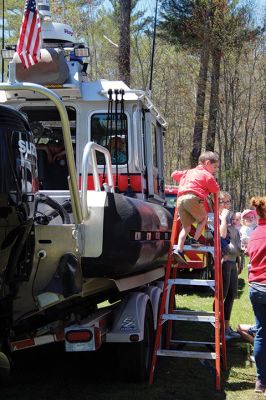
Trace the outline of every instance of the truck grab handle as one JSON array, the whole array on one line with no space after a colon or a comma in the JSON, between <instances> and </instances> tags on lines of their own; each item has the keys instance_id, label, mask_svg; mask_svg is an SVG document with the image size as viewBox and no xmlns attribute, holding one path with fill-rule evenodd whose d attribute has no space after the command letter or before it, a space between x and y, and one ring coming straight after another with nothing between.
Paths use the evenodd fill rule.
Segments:
<instances>
[{"instance_id":1,"label":"truck grab handle","mask_svg":"<svg viewBox=\"0 0 266 400\"><path fill-rule=\"evenodd\" d=\"M100 183L99 174L96 155L96 150L104 155L106 167L108 183L108 188L110 192L114 193L114 185L112 171L112 166L110 152L104 147L94 142L88 142L85 147L83 154L82 163L82 170L81 193L81 201L82 211L84 219L88 218L87 196L88 184L89 160L91 164L93 177L94 187L94 191L101 191L101 187Z\"/></svg>"}]
</instances>

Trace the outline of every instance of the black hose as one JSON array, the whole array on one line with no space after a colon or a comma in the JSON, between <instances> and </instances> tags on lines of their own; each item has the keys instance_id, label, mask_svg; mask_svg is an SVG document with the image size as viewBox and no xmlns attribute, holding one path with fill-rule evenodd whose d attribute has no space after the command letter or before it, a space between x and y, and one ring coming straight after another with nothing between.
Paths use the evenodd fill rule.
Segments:
<instances>
[{"instance_id":1,"label":"black hose","mask_svg":"<svg viewBox=\"0 0 266 400\"><path fill-rule=\"evenodd\" d=\"M118 127L118 106L119 102L118 98L119 90L117 89L115 89L115 129L115 155L114 153L115 161L116 172L115 183L115 192L119 193L118 182L118 176L119 178L118 171L118 152L117 145Z\"/></svg>"},{"instance_id":2,"label":"black hose","mask_svg":"<svg viewBox=\"0 0 266 400\"><path fill-rule=\"evenodd\" d=\"M108 143L108 139L109 137L109 142L110 144L110 139L112 135L112 119L113 113L112 109L113 103L112 95L113 93L112 89L109 89L108 92L109 99L108 101L108 105L107 124L105 138L105 145L104 145L108 150L109 145ZM106 172L105 174L106 169L106 165L105 156L103 161L104 165L103 171L102 182L102 190L106 179ZM109 150L111 153L110 147Z\"/></svg>"},{"instance_id":3,"label":"black hose","mask_svg":"<svg viewBox=\"0 0 266 400\"><path fill-rule=\"evenodd\" d=\"M127 178L127 188L125 192L125 195L129 197L135 197L135 195L133 190L131 186L131 180L129 170L129 161L128 140L128 132L127 117L125 113L124 104L124 96L125 92L122 88L120 91L121 97L121 112L120 116L121 122L121 132L122 136L124 133L126 148L126 158Z\"/></svg>"}]
</instances>

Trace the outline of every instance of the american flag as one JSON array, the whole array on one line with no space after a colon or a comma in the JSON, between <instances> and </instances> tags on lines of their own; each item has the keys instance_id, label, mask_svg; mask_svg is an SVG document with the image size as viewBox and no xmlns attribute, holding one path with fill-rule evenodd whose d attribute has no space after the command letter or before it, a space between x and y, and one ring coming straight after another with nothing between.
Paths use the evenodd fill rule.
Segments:
<instances>
[{"instance_id":1,"label":"american flag","mask_svg":"<svg viewBox=\"0 0 266 400\"><path fill-rule=\"evenodd\" d=\"M38 63L41 57L40 51L41 45L41 41L40 34L41 30L40 21L38 10L36 6L36 0L26 0L25 10L20 31L19 39L17 45L17 52L20 58L22 63L25 68L29 68L34 65Z\"/></svg>"}]
</instances>

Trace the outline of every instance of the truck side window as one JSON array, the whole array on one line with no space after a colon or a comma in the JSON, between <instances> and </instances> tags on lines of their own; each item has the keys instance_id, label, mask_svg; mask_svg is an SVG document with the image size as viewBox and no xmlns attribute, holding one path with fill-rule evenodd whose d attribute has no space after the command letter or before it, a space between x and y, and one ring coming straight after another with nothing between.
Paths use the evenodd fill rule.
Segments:
<instances>
[{"instance_id":1,"label":"truck side window","mask_svg":"<svg viewBox=\"0 0 266 400\"><path fill-rule=\"evenodd\" d=\"M94 113L91 118L91 140L105 147L110 151L113 165L114 164L124 165L127 161L126 143L128 139L128 133L125 129L126 125L122 118L128 118L124 115L123 117L119 113L116 120L115 115L111 116L112 120L108 119L108 113ZM98 164L104 164L104 159L103 154L97 153L97 160Z\"/></svg>"}]
</instances>

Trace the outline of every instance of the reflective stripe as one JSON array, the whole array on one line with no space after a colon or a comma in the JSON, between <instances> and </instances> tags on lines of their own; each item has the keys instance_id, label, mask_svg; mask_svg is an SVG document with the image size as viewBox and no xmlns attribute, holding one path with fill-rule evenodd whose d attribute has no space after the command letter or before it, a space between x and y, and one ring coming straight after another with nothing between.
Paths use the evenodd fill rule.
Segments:
<instances>
[{"instance_id":1,"label":"reflective stripe","mask_svg":"<svg viewBox=\"0 0 266 400\"><path fill-rule=\"evenodd\" d=\"M130 174L130 181L131 189L136 193L142 193L142 178L141 174ZM128 186L128 175L126 174L118 174L118 188L120 192L124 192L127 190ZM92 175L88 175L88 190L94 190L93 180L93 176ZM79 189L81 189L81 174L79 177ZM100 175L100 184L102 187L102 175ZM114 183L116 180L116 176L117 175L113 174Z\"/></svg>"}]
</instances>

